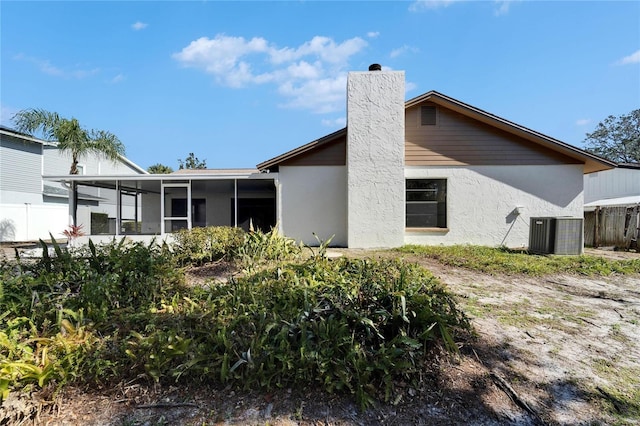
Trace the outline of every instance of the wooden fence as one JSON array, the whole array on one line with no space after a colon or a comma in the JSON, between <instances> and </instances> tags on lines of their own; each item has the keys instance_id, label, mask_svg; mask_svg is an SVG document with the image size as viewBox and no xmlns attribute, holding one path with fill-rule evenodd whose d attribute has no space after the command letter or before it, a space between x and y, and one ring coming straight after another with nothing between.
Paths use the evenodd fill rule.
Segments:
<instances>
[{"instance_id":1,"label":"wooden fence","mask_svg":"<svg viewBox=\"0 0 640 426\"><path fill-rule=\"evenodd\" d=\"M585 212L584 236L585 240L585 245L594 247L607 246L612 246L628 250L633 249L638 250L638 237L640 225L640 206L633 207L597 207L595 211L591 212Z\"/></svg>"}]
</instances>

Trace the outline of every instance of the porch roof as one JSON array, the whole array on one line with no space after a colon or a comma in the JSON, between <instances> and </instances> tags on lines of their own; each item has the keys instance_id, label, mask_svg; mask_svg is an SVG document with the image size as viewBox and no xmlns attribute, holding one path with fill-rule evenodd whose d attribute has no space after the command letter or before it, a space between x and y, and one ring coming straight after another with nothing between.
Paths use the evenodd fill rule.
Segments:
<instances>
[{"instance_id":1,"label":"porch roof","mask_svg":"<svg viewBox=\"0 0 640 426\"><path fill-rule=\"evenodd\" d=\"M277 173L270 173L260 172L256 169L207 169L203 170L196 170L185 172L166 174L123 175L44 175L43 179L52 181L65 182L74 182L92 181L96 182L105 181L163 181L167 182L174 181L197 180L213 180L236 179L277 179Z\"/></svg>"},{"instance_id":2,"label":"porch roof","mask_svg":"<svg viewBox=\"0 0 640 426\"><path fill-rule=\"evenodd\" d=\"M615 198L601 199L584 204L584 211L592 211L596 209L596 207L612 207L617 206L621 207L625 206L630 207L640 205L640 195L634 195L630 196L620 197Z\"/></svg>"}]
</instances>

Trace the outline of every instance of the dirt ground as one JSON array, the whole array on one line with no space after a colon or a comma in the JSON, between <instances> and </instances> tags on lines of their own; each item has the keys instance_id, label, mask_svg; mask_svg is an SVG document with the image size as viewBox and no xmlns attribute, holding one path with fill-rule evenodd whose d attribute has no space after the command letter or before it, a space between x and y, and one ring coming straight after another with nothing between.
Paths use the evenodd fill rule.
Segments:
<instances>
[{"instance_id":1,"label":"dirt ground","mask_svg":"<svg viewBox=\"0 0 640 426\"><path fill-rule=\"evenodd\" d=\"M462 343L460 358L452 359L443 356L441 369L425 368L424 386L418 390L408 387L396 396L393 404L381 404L362 413L350 398L326 394L316 389L284 389L269 393L207 388L148 387L140 383L123 384L116 388L90 392L79 389L67 389L54 397L46 390L29 397L13 395L3 403L0 424L30 424L63 425L190 425L216 424L243 425L425 425L458 424L490 425L581 424L640 424L640 276L587 277L575 275L532 277L517 275L490 275L441 265L436 261L405 255L406 260L420 263L449 285L472 320L477 336ZM218 266L191 271L191 280L195 284L230 273L228 267ZM587 253L614 258L640 258L640 254L597 250ZM394 254L348 250L340 254L361 257L398 256Z\"/></svg>"}]
</instances>

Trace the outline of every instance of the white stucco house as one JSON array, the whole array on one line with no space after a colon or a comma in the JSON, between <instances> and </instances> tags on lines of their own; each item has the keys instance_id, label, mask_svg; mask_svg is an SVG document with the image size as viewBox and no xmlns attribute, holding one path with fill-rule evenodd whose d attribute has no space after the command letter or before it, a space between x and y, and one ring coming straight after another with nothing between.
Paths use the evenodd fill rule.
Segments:
<instances>
[{"instance_id":1,"label":"white stucco house","mask_svg":"<svg viewBox=\"0 0 640 426\"><path fill-rule=\"evenodd\" d=\"M49 176L50 179L68 183L74 179L80 188L105 187L138 195L142 208L139 234L165 235L176 229L210 225L244 225L250 220L262 228L277 225L285 235L310 244L333 236L332 245L356 248L393 247L409 243L428 244L473 244L518 247L528 246L530 217L583 217L583 175L613 168L614 163L434 91L405 101L405 79L403 71L382 71L379 66L372 66L369 71L349 73L347 87L347 127L258 164L256 169L192 171L171 174L121 177L97 176Z\"/></svg>"},{"instance_id":2,"label":"white stucco house","mask_svg":"<svg viewBox=\"0 0 640 426\"><path fill-rule=\"evenodd\" d=\"M0 241L30 241L49 238L51 234L58 239L69 224L69 189L65 181L54 181L46 179L43 175L60 175L69 173L71 158L67 153L61 153L58 149L56 143L41 140L2 126L0 130ZM78 203L77 214L85 232L90 233L93 217L94 229L98 221L106 232L115 230L116 204L115 193L111 194L100 188L86 188L78 193ZM123 156L115 163L96 156L91 156L80 161L79 168L81 175L136 175L145 174L147 172ZM125 217L135 217L135 200L123 200Z\"/></svg>"}]
</instances>

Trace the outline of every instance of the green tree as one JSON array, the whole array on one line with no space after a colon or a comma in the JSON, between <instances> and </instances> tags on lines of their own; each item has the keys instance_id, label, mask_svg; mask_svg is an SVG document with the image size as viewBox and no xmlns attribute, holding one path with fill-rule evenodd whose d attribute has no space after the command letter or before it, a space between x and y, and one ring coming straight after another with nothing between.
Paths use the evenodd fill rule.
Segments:
<instances>
[{"instance_id":1,"label":"green tree","mask_svg":"<svg viewBox=\"0 0 640 426\"><path fill-rule=\"evenodd\" d=\"M148 172L154 174L169 174L173 172L173 169L169 166L168 166L158 163L155 164L150 166L147 169Z\"/></svg>"},{"instance_id":2,"label":"green tree","mask_svg":"<svg viewBox=\"0 0 640 426\"><path fill-rule=\"evenodd\" d=\"M77 119L73 118L69 119L60 117L57 113L39 109L25 109L12 116L17 130L33 136L40 136L47 141L57 141L57 146L60 151L71 153L72 161L69 174L78 174L78 161L87 155L94 154L116 162L125 152L124 144L113 134L102 130L87 130L80 125Z\"/></svg>"},{"instance_id":3,"label":"green tree","mask_svg":"<svg viewBox=\"0 0 640 426\"><path fill-rule=\"evenodd\" d=\"M201 161L191 152L185 160L178 159L179 165L179 170L186 169L206 169L206 159Z\"/></svg>"},{"instance_id":4,"label":"green tree","mask_svg":"<svg viewBox=\"0 0 640 426\"><path fill-rule=\"evenodd\" d=\"M607 117L604 121L599 123L595 130L591 133L587 133L585 141L585 145L587 150L599 155L612 161L620 163L640 163L640 108L618 117L612 116Z\"/></svg>"}]
</instances>

